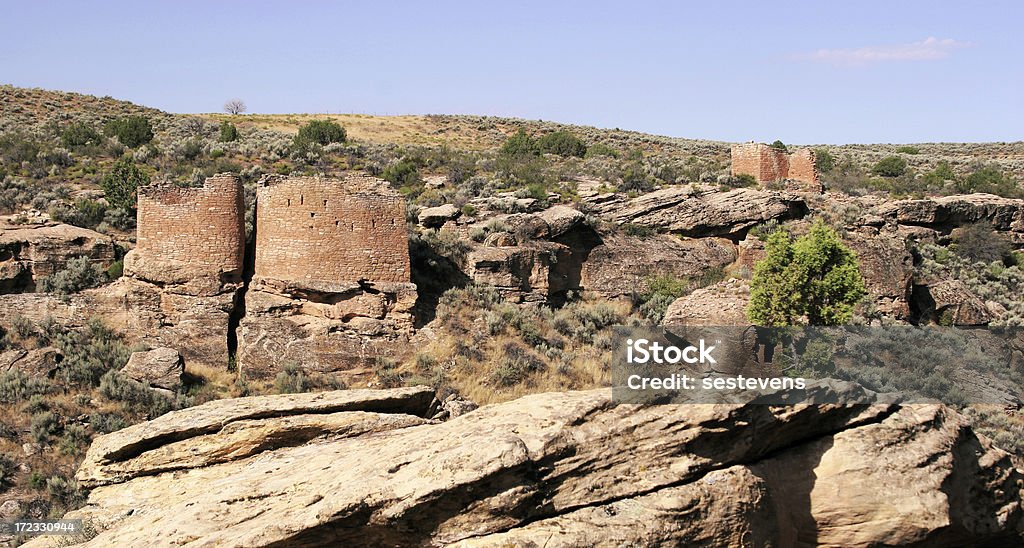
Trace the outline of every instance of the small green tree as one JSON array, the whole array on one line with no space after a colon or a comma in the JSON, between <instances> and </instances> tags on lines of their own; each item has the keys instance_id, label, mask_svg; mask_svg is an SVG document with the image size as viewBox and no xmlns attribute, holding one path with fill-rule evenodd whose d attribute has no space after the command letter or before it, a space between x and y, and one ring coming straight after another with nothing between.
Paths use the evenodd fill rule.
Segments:
<instances>
[{"instance_id":1,"label":"small green tree","mask_svg":"<svg viewBox=\"0 0 1024 548\"><path fill-rule=\"evenodd\" d=\"M770 146L775 149L779 150L783 152L788 152L788 147L780 140L775 140Z\"/></svg>"},{"instance_id":2,"label":"small green tree","mask_svg":"<svg viewBox=\"0 0 1024 548\"><path fill-rule=\"evenodd\" d=\"M502 154L515 155L538 154L540 150L535 139L527 133L523 128L519 128L519 130L505 141L500 150Z\"/></svg>"},{"instance_id":3,"label":"small green tree","mask_svg":"<svg viewBox=\"0 0 1024 548\"><path fill-rule=\"evenodd\" d=\"M105 126L104 131L109 136L116 136L121 143L130 148L135 148L141 145L149 143L153 139L154 135L152 127L148 119L142 116L134 115L124 118L120 118L109 121Z\"/></svg>"},{"instance_id":4,"label":"small green tree","mask_svg":"<svg viewBox=\"0 0 1024 548\"><path fill-rule=\"evenodd\" d=\"M238 140L238 131L235 125L225 120L220 124L220 142L232 142Z\"/></svg>"},{"instance_id":5,"label":"small green tree","mask_svg":"<svg viewBox=\"0 0 1024 548\"><path fill-rule=\"evenodd\" d=\"M108 203L113 207L128 210L134 210L136 206L137 188L150 182L149 176L137 166L129 155L115 162L111 171L104 176L100 183Z\"/></svg>"},{"instance_id":6,"label":"small green tree","mask_svg":"<svg viewBox=\"0 0 1024 548\"><path fill-rule=\"evenodd\" d=\"M577 137L573 134L567 131L557 131L543 136L537 140L537 146L542 152L556 154L563 157L584 157L587 151L587 146Z\"/></svg>"},{"instance_id":7,"label":"small green tree","mask_svg":"<svg viewBox=\"0 0 1024 548\"><path fill-rule=\"evenodd\" d=\"M855 254L844 245L834 230L818 219L807 234L794 241L788 231L780 228L766 239L766 257L756 264L751 285L751 299L747 311L749 320L759 325L770 326L793 325L804 320L811 325L839 325L849 321L856 303L867 293Z\"/></svg>"},{"instance_id":8,"label":"small green tree","mask_svg":"<svg viewBox=\"0 0 1024 548\"><path fill-rule=\"evenodd\" d=\"M311 143L322 145L345 142L347 138L346 130L342 126L335 122L330 120L314 120L302 126L301 126L295 138L296 147L304 144Z\"/></svg>"},{"instance_id":9,"label":"small green tree","mask_svg":"<svg viewBox=\"0 0 1024 548\"><path fill-rule=\"evenodd\" d=\"M820 173L829 173L835 168L835 158L826 148L817 148L814 150L815 166Z\"/></svg>"},{"instance_id":10,"label":"small green tree","mask_svg":"<svg viewBox=\"0 0 1024 548\"><path fill-rule=\"evenodd\" d=\"M898 177L902 175L906 172L907 166L906 160L898 156L888 156L876 163L872 170L873 173L884 177Z\"/></svg>"},{"instance_id":11,"label":"small green tree","mask_svg":"<svg viewBox=\"0 0 1024 548\"><path fill-rule=\"evenodd\" d=\"M75 122L63 129L60 136L62 145L66 147L77 147L89 145L96 145L101 143L103 138L97 131L87 124L80 122Z\"/></svg>"}]
</instances>

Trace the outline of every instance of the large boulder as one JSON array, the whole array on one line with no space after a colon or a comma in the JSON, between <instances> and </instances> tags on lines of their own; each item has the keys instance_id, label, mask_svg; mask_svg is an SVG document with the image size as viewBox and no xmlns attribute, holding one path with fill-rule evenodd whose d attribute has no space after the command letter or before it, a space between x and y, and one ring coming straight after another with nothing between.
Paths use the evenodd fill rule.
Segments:
<instances>
[{"instance_id":1,"label":"large boulder","mask_svg":"<svg viewBox=\"0 0 1024 548\"><path fill-rule=\"evenodd\" d=\"M183 376L185 372L185 364L181 355L177 350L170 348L159 348L147 351L134 352L121 372L135 380L153 388L159 388L174 391L181 387Z\"/></svg>"},{"instance_id":2,"label":"large boulder","mask_svg":"<svg viewBox=\"0 0 1024 548\"><path fill-rule=\"evenodd\" d=\"M460 213L458 208L451 204L445 204L440 206L421 209L418 215L418 221L420 225L429 228L438 228L448 221L457 217Z\"/></svg>"},{"instance_id":3,"label":"large boulder","mask_svg":"<svg viewBox=\"0 0 1024 548\"><path fill-rule=\"evenodd\" d=\"M631 199L623 205L613 202L594 208L608 219L619 224L634 224L694 237L739 235L758 224L771 219L783 220L802 217L808 210L803 199L793 194L762 190L743 188L722 192L704 187L692 186L682 186L663 189Z\"/></svg>"},{"instance_id":4,"label":"large boulder","mask_svg":"<svg viewBox=\"0 0 1024 548\"><path fill-rule=\"evenodd\" d=\"M542 394L485 407L439 424L422 420L433 394L424 389L357 391L219 401L176 412L95 440L76 478L91 490L86 505L64 517L91 521L99 532L89 546L136 545L151 543L241 546L398 545L528 546L641 545L1005 545L1020 544L1022 476L1011 457L977 436L964 418L942 405L801 405L776 407L750 404L638 406L612 403L609 390ZM49 545L44 537L28 546Z\"/></svg>"},{"instance_id":5,"label":"large boulder","mask_svg":"<svg viewBox=\"0 0 1024 548\"><path fill-rule=\"evenodd\" d=\"M62 270L71 258L86 257L105 268L115 260L114 246L110 237L88 229L62 224L49 224L28 227L0 225L0 293L12 293L33 291L40 278L50 276Z\"/></svg>"},{"instance_id":6,"label":"large boulder","mask_svg":"<svg viewBox=\"0 0 1024 548\"><path fill-rule=\"evenodd\" d=\"M555 205L537 214L537 217L546 222L549 228L548 233L548 237L553 238L560 236L580 224L585 220L585 215L577 209L561 205Z\"/></svg>"},{"instance_id":7,"label":"large boulder","mask_svg":"<svg viewBox=\"0 0 1024 548\"><path fill-rule=\"evenodd\" d=\"M15 370L22 371L30 375L40 377L52 377L64 357L61 351L54 347L47 346L42 348L28 349L15 348L0 352L0 372Z\"/></svg>"}]
</instances>

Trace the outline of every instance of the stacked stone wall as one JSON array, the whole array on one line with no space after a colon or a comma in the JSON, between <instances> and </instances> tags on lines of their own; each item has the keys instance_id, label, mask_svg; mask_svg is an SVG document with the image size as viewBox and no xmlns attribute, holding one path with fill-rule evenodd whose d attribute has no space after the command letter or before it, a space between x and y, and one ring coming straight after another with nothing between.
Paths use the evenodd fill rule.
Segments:
<instances>
[{"instance_id":1,"label":"stacked stone wall","mask_svg":"<svg viewBox=\"0 0 1024 548\"><path fill-rule=\"evenodd\" d=\"M761 184L786 180L796 182L796 185L787 185L790 189L820 192L821 188L813 152L809 149L800 149L791 155L762 143L746 143L732 146L732 172L734 176L745 174L753 176L757 182Z\"/></svg>"},{"instance_id":2,"label":"stacked stone wall","mask_svg":"<svg viewBox=\"0 0 1024 548\"><path fill-rule=\"evenodd\" d=\"M409 283L410 267L404 199L382 181L367 177L352 176L342 181L311 178L293 178L271 183L257 190L257 227L255 273L257 277L295 282L315 287L369 281L383 283Z\"/></svg>"},{"instance_id":3,"label":"stacked stone wall","mask_svg":"<svg viewBox=\"0 0 1024 548\"><path fill-rule=\"evenodd\" d=\"M156 263L187 264L195 273L219 276L224 273L234 275L240 279L244 263L245 232L244 225L244 200L242 184L235 176L222 174L207 179L202 188L183 188L171 186L151 186L140 189L138 197L138 221L136 253L139 257Z\"/></svg>"}]
</instances>

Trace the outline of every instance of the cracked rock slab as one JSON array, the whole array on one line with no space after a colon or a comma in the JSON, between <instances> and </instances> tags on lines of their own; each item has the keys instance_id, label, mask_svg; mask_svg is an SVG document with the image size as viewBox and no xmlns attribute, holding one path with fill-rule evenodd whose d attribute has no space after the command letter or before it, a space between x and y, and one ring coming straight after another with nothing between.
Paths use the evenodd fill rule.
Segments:
<instances>
[{"instance_id":1,"label":"cracked rock slab","mask_svg":"<svg viewBox=\"0 0 1024 548\"><path fill-rule=\"evenodd\" d=\"M79 477L95 486L85 507L67 516L93 521L102 531L89 546L149 544L155 537L172 546L420 546L460 544L468 546L711 545L787 546L809 544L856 546L917 543L950 544L1018 539L1022 477L1011 457L974 435L963 418L941 405L780 406L729 404L643 406L613 404L608 389L542 394L477 409L441 424L404 417L401 403L423 392L363 391L358 397L339 392L301 397L322 397L318 419L303 418L311 403L277 397L218 402L133 428L120 438L100 437ZM136 461L173 467L175 453L189 466L167 472L152 467L146 475L119 477L111 463ZM309 425L308 420L340 435L314 437L307 442L263 444ZM362 403L377 402L375 410L358 409ZM381 410L382 399L396 404Z\"/></svg>"}]
</instances>

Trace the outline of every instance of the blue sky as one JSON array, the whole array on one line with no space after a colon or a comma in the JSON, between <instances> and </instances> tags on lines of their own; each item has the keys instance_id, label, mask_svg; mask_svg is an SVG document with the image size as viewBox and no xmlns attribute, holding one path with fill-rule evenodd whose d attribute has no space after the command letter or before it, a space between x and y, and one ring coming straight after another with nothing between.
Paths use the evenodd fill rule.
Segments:
<instances>
[{"instance_id":1,"label":"blue sky","mask_svg":"<svg viewBox=\"0 0 1024 548\"><path fill-rule=\"evenodd\" d=\"M1024 123L1024 2L867 1L835 2L601 2L453 2L263 2L178 0L157 2L0 1L0 83L109 95L174 112L218 112L227 98L243 98L251 112L456 113L502 115L636 130L682 137L815 143L1021 140Z\"/></svg>"}]
</instances>

